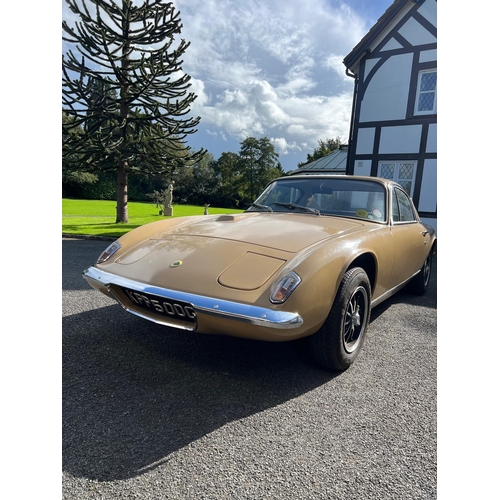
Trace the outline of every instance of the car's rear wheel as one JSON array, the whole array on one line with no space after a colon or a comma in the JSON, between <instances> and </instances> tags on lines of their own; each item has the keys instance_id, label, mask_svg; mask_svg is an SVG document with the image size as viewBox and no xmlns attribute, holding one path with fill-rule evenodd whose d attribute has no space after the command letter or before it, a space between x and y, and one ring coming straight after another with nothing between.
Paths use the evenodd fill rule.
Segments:
<instances>
[{"instance_id":1,"label":"car's rear wheel","mask_svg":"<svg viewBox=\"0 0 500 500\"><path fill-rule=\"evenodd\" d=\"M410 292L417 295L423 295L427 290L429 286L432 268L433 253L432 249L424 262L420 271L410 282L407 287Z\"/></svg>"},{"instance_id":2,"label":"car's rear wheel","mask_svg":"<svg viewBox=\"0 0 500 500\"><path fill-rule=\"evenodd\" d=\"M363 344L370 317L371 305L371 289L368 277L362 268L357 267L349 270L344 275L330 312L321 328L310 338L311 350L316 362L324 368L342 371L348 368L356 359Z\"/></svg>"}]
</instances>

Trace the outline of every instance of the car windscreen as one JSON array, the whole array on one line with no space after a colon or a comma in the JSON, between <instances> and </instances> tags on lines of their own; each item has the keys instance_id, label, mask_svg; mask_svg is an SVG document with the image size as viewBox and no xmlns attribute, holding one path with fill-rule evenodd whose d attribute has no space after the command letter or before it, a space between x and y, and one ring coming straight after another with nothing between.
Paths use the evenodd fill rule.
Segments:
<instances>
[{"instance_id":1,"label":"car windscreen","mask_svg":"<svg viewBox=\"0 0 500 500\"><path fill-rule=\"evenodd\" d=\"M249 211L256 211L263 210L276 212L314 209L324 215L335 215L381 221L386 221L386 191L383 185L374 181L343 178L311 178L290 179L279 179L269 184L263 192L249 209Z\"/></svg>"}]
</instances>

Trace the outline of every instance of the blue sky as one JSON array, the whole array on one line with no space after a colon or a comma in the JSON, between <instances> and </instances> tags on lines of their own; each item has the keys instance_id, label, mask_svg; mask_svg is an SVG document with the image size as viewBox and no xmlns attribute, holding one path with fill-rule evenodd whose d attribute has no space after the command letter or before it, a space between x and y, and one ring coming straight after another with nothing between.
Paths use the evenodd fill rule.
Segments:
<instances>
[{"instance_id":1,"label":"blue sky","mask_svg":"<svg viewBox=\"0 0 500 500\"><path fill-rule=\"evenodd\" d=\"M193 113L202 117L197 133L189 139L189 144L196 148L205 147L217 158L225 151L239 151L241 141L248 136L269 138L273 143L285 170L295 169L298 162L304 161L321 139L340 137L347 142L352 101L353 80L346 76L342 60L360 40L391 4L392 0L319 0L315 2L299 0L257 0L242 2L238 0L175 0L175 4L180 11L184 27L182 35L192 43L185 55L184 71L191 75L194 90L198 97L192 108Z\"/></svg>"},{"instance_id":2,"label":"blue sky","mask_svg":"<svg viewBox=\"0 0 500 500\"><path fill-rule=\"evenodd\" d=\"M311 153L321 139L340 137L347 142L352 101L353 80L346 76L342 60L361 39L391 4L393 0L246 0L173 0L180 12L183 28L181 36L192 43L184 55L183 70L192 77L192 90L199 96L192 107L193 115L202 117L197 133L189 137L188 144L197 149L204 146L216 159L225 151L239 152L241 140L249 136L269 138L273 142L284 170L292 170ZM67 18L67 7L63 1L63 18Z\"/></svg>"}]
</instances>

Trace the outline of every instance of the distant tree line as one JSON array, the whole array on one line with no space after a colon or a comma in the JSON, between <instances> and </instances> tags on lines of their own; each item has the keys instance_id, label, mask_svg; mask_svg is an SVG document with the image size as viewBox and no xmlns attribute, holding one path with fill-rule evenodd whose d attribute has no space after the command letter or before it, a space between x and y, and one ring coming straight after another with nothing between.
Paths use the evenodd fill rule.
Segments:
<instances>
[{"instance_id":1,"label":"distant tree line","mask_svg":"<svg viewBox=\"0 0 500 500\"><path fill-rule=\"evenodd\" d=\"M180 166L165 174L131 174L129 178L128 194L131 201L151 202L151 194L156 191L162 191L174 180L174 203L202 205L208 203L213 206L229 208L244 208L258 196L268 182L275 178L286 174L279 161L279 156L275 151L271 141L266 137L260 138L248 137L240 143L240 152L223 152L217 161L209 151L193 166ZM75 171L67 166L63 157L63 173L62 177L63 197L82 199L96 199L111 200L116 199L116 177L114 172L106 170L92 173ZM332 139L320 140L312 153L307 155L308 161L297 164L299 167L324 156L340 148L341 142L339 137ZM63 121L69 119L63 114Z\"/></svg>"},{"instance_id":2,"label":"distant tree line","mask_svg":"<svg viewBox=\"0 0 500 500\"><path fill-rule=\"evenodd\" d=\"M223 152L217 161L209 151L192 166L178 166L171 169L168 173L144 175L143 173L129 174L128 185L128 197L130 201L151 202L150 194L164 189L174 180L174 203L202 205L208 203L213 206L232 208L244 208L255 199L269 181L285 174L273 145L267 137L260 138L248 137L240 143L240 153ZM116 176L113 171L103 170L90 173L77 171L63 159L63 172L62 179L63 197L82 199L100 199L111 200L116 199ZM63 113L63 121L69 119Z\"/></svg>"}]
</instances>

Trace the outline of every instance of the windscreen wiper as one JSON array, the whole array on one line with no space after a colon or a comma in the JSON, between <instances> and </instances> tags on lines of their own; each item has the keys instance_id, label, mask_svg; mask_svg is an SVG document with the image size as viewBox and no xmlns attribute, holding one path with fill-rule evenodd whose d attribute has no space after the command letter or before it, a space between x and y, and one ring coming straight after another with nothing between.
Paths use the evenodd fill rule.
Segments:
<instances>
[{"instance_id":1,"label":"windscreen wiper","mask_svg":"<svg viewBox=\"0 0 500 500\"><path fill-rule=\"evenodd\" d=\"M250 205L251 208L253 206L258 208L269 212L273 212L272 208L266 205L259 204L257 203L253 203L253 201Z\"/></svg>"},{"instance_id":2,"label":"windscreen wiper","mask_svg":"<svg viewBox=\"0 0 500 500\"><path fill-rule=\"evenodd\" d=\"M316 215L320 215L320 211L317 209L292 203L274 202L275 205L283 206L290 209L301 209L305 211L313 213Z\"/></svg>"}]
</instances>

